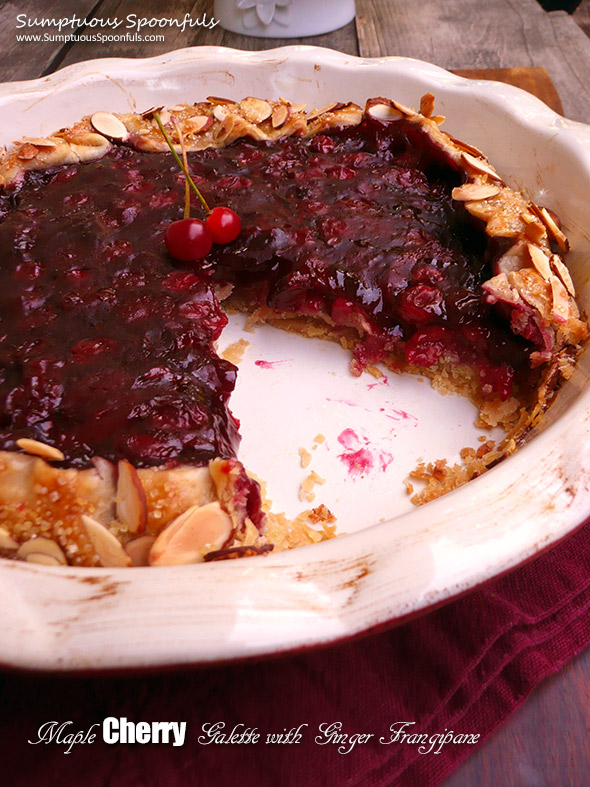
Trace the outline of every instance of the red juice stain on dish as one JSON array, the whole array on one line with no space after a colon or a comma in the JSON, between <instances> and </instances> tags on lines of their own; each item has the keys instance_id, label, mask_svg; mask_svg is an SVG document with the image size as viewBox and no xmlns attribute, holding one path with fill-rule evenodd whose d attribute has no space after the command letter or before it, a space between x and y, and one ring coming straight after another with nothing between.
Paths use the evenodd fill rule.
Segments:
<instances>
[{"instance_id":1,"label":"red juice stain on dish","mask_svg":"<svg viewBox=\"0 0 590 787\"><path fill-rule=\"evenodd\" d=\"M369 408L363 407L360 403L348 400L342 399L337 399L326 397L326 401L332 402L345 405L351 407L361 407L369 412Z\"/></svg>"},{"instance_id":2,"label":"red juice stain on dish","mask_svg":"<svg viewBox=\"0 0 590 787\"><path fill-rule=\"evenodd\" d=\"M374 469L377 461L379 468L384 473L393 460L393 455L386 451L380 450L375 451L371 450L371 440L365 435L359 436L353 429L349 428L341 432L337 439L346 451L337 456L347 468L349 475L354 478L363 477Z\"/></svg>"},{"instance_id":3,"label":"red juice stain on dish","mask_svg":"<svg viewBox=\"0 0 590 787\"><path fill-rule=\"evenodd\" d=\"M393 456L391 453L384 451L380 451L378 455L380 470L384 473L393 461Z\"/></svg>"},{"instance_id":4,"label":"red juice stain on dish","mask_svg":"<svg viewBox=\"0 0 590 787\"><path fill-rule=\"evenodd\" d=\"M389 410L385 407L380 407L379 412L389 419L396 421L411 421L415 422L414 425L417 425L418 421L417 417L403 410L395 408ZM364 406L359 403L341 399L335 399L327 397L326 401L342 404L351 407L360 408L369 413L375 413L374 409ZM393 403L386 402L387 406Z\"/></svg>"},{"instance_id":5,"label":"red juice stain on dish","mask_svg":"<svg viewBox=\"0 0 590 787\"><path fill-rule=\"evenodd\" d=\"M286 359L282 360L272 361L261 360L257 360L254 362L257 367L264 369L272 369L281 364L286 363L291 361L293 359Z\"/></svg>"},{"instance_id":6,"label":"red juice stain on dish","mask_svg":"<svg viewBox=\"0 0 590 787\"><path fill-rule=\"evenodd\" d=\"M377 387L385 386L389 386L389 382L387 377L383 376L378 382L371 383L367 385L367 390L371 390Z\"/></svg>"},{"instance_id":7,"label":"red juice stain on dish","mask_svg":"<svg viewBox=\"0 0 590 787\"><path fill-rule=\"evenodd\" d=\"M374 460L371 452L365 448L360 448L359 450L344 453L339 455L339 459L346 465L349 475L353 477L363 477L373 469Z\"/></svg>"},{"instance_id":8,"label":"red juice stain on dish","mask_svg":"<svg viewBox=\"0 0 590 787\"><path fill-rule=\"evenodd\" d=\"M353 429L349 428L341 432L337 439L340 444L347 450L352 450L356 448L360 443L359 437Z\"/></svg>"},{"instance_id":9,"label":"red juice stain on dish","mask_svg":"<svg viewBox=\"0 0 590 787\"><path fill-rule=\"evenodd\" d=\"M378 410L383 413L386 417L396 421L403 421L410 420L416 423L413 425L417 425L418 420L415 415L410 414L403 410L397 409L393 409L388 412L383 406Z\"/></svg>"}]
</instances>

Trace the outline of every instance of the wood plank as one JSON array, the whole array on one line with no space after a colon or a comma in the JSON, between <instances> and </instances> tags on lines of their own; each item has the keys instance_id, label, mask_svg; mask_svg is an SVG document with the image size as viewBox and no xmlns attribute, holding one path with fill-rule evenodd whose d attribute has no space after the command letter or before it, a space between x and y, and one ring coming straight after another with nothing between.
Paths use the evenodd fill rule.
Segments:
<instances>
[{"instance_id":1,"label":"wood plank","mask_svg":"<svg viewBox=\"0 0 590 787\"><path fill-rule=\"evenodd\" d=\"M546 15L535 0L521 0L517 3L505 0L473 4L473 0L421 0L418 12L415 0L357 0L357 25L361 55L371 57L386 55L412 56L450 69L525 66L532 65L526 43L534 43L534 39L528 40L528 29L543 24Z\"/></svg>"},{"instance_id":2,"label":"wood plank","mask_svg":"<svg viewBox=\"0 0 590 787\"><path fill-rule=\"evenodd\" d=\"M453 73L466 78L498 81L513 85L525 90L543 101L556 112L563 115L563 109L560 97L545 68L537 67L520 67L505 69L455 69Z\"/></svg>"},{"instance_id":3,"label":"wood plank","mask_svg":"<svg viewBox=\"0 0 590 787\"><path fill-rule=\"evenodd\" d=\"M551 54L551 58L547 58L545 65L561 97L566 117L585 123L590 122L590 39L569 15L560 11L548 14L552 29L554 45Z\"/></svg>"},{"instance_id":4,"label":"wood plank","mask_svg":"<svg viewBox=\"0 0 590 787\"><path fill-rule=\"evenodd\" d=\"M68 44L50 41L22 42L17 41L16 34L27 34L42 36L46 33L51 36L60 33L54 28L17 28L17 16L25 13L30 20L36 18L59 19L75 15L83 19L100 4L100 0L79 0L74 4L69 0L46 0L41 4L32 0L19 0L18 5L4 3L0 5L0 81L8 81L32 79L40 76L50 70L54 61L59 58L62 51ZM62 29L62 34L72 33L72 27Z\"/></svg>"},{"instance_id":5,"label":"wood plank","mask_svg":"<svg viewBox=\"0 0 590 787\"><path fill-rule=\"evenodd\" d=\"M414 0L357 0L357 28L361 55L371 57L385 54L412 57L428 61L449 69L482 68L505 68L534 66L546 68L561 98L566 116L579 120L590 118L590 43L573 19L564 12L547 13L533 0L496 0L478 4L475 12L473 0L421 0L418 14Z\"/></svg>"},{"instance_id":6,"label":"wood plank","mask_svg":"<svg viewBox=\"0 0 590 787\"><path fill-rule=\"evenodd\" d=\"M586 35L590 36L590 0L583 0L575 11L572 16L575 22L579 25Z\"/></svg>"},{"instance_id":7,"label":"wood plank","mask_svg":"<svg viewBox=\"0 0 590 787\"><path fill-rule=\"evenodd\" d=\"M80 42L71 47L59 64L60 67L83 60L106 57L138 57L155 56L179 48L202 45L223 46L248 50L264 50L280 46L305 44L328 47L352 54L359 54L355 23L352 22L339 30L323 35L297 39L266 39L239 35L223 30L219 24L213 30L202 27L187 28L183 31L175 27L148 31L164 35L164 41L158 42L136 41L121 41L109 43ZM136 14L140 17L170 17L181 20L188 13L193 20L202 20L205 13L211 21L213 4L210 0L176 0L173 9L167 10L160 0L103 0L98 15L104 18L116 16L124 20L128 14Z\"/></svg>"}]
</instances>

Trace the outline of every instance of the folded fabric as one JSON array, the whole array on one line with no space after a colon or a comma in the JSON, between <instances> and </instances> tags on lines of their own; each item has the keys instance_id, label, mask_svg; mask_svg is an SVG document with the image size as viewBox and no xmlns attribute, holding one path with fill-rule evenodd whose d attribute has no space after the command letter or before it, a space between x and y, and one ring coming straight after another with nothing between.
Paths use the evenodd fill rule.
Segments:
<instances>
[{"instance_id":1,"label":"folded fabric","mask_svg":"<svg viewBox=\"0 0 590 787\"><path fill-rule=\"evenodd\" d=\"M320 785L427 787L441 781L513 711L543 678L556 671L590 643L590 526L589 522L569 538L534 561L430 613L385 632L334 647L285 658L173 673L112 678L74 678L10 674L2 675L3 719L0 723L5 783L48 786L83 780L85 785L256 785L260 787ZM187 722L185 744L104 744L100 726L106 717L124 718L133 722L172 721ZM85 731L97 723L95 742L68 746L54 742L33 744L42 725L52 720L72 722L67 731ZM236 743L221 742L233 732Z\"/></svg>"}]
</instances>

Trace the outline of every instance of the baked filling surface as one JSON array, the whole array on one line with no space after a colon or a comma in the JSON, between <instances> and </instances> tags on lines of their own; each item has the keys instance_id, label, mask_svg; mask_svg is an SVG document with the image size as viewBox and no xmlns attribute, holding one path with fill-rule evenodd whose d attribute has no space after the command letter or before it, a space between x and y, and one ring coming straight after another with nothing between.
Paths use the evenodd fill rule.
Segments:
<instances>
[{"instance_id":1,"label":"baked filling surface","mask_svg":"<svg viewBox=\"0 0 590 787\"><path fill-rule=\"evenodd\" d=\"M238 239L194 263L179 263L168 255L162 237L167 226L182 216L184 177L170 155L154 144L148 117L120 116L128 132L93 160L24 167L15 179L9 161L4 167L6 186L0 197L0 353L0 451L9 457L31 438L64 453L53 472L87 471L104 477L119 463L106 482L115 489L114 504L77 503L66 512L74 522L91 516L124 546L145 532L153 539L184 515L182 510L153 517L169 488L149 498L161 475L229 459L211 472L216 491L188 507L218 504L231 520L215 549L197 551L199 560L209 554L252 547L265 523L257 483L246 475L237 459L239 425L227 407L238 369L218 356L213 346L227 321L219 302L231 284L230 303L269 319L305 318L353 349L353 373L383 360L392 368L430 372L443 364L468 367L473 373L469 392L478 403L516 401L532 414L545 408L587 333L573 300L571 280L558 253L565 242L555 217L510 191L478 151L443 136L434 121L391 102L376 99L351 121L350 105L338 105L283 136L242 133L188 152L191 175L209 201L238 211L243 229ZM3 492L0 477L0 519L17 547L32 537L53 537L73 562L107 564L83 521L71 540L78 548L68 552L68 534L59 539L52 513L23 496L24 516L12 511L18 498ZM213 135L234 115L244 120L244 110L220 99L196 117L208 117ZM139 516L125 514L121 476L131 477ZM275 123L270 116L254 125L271 130ZM192 118L187 107L178 110L180 124ZM298 120L302 110L288 110Z\"/></svg>"}]
</instances>

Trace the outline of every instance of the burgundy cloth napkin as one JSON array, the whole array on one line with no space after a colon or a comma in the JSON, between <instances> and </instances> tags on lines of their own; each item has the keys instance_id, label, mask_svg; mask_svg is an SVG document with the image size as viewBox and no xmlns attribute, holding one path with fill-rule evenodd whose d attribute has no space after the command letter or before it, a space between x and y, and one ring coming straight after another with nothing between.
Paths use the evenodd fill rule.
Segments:
<instances>
[{"instance_id":1,"label":"burgundy cloth napkin","mask_svg":"<svg viewBox=\"0 0 590 787\"><path fill-rule=\"evenodd\" d=\"M590 521L551 551L524 566L435 611L389 631L327 649L273 660L147 676L72 678L15 674L2 674L2 719L0 725L3 783L50 786L55 784L116 785L256 785L260 787L320 785L427 787L438 783L476 748L468 743L446 743L439 753L420 753L418 744L398 741L385 746L379 739L390 740L390 724L416 722L407 732L433 734L478 734L481 742L520 704L543 678L555 672L590 642ZM27 739L36 740L38 727L51 720L74 722L69 729L85 731L108 716L138 721L187 721L186 741L182 747L151 744L104 744L100 734L93 744L78 744L66 755L64 745L51 744L28 745ZM199 744L203 724L222 722L228 734L236 724L258 729L261 737L257 743ZM373 733L374 737L342 754L334 744L316 742L322 724L340 723L342 733ZM265 744L266 733L278 733L301 726L301 743Z\"/></svg>"}]
</instances>

